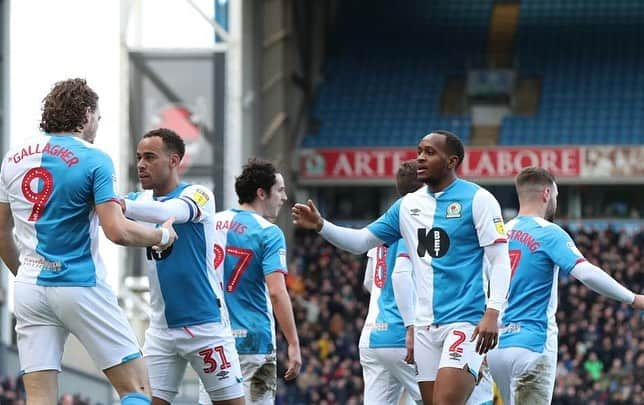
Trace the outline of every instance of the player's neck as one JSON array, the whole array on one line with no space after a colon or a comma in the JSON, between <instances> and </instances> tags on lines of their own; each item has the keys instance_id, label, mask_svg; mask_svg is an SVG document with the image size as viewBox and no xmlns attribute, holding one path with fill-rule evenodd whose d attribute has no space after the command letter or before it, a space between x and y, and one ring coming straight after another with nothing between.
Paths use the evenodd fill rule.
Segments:
<instances>
[{"instance_id":1,"label":"player's neck","mask_svg":"<svg viewBox=\"0 0 644 405\"><path fill-rule=\"evenodd\" d=\"M457 177L454 173L450 173L447 175L437 183L426 183L428 186L429 190L433 193L435 193L440 192L444 190L454 182L457 178Z\"/></svg>"},{"instance_id":2,"label":"player's neck","mask_svg":"<svg viewBox=\"0 0 644 405\"><path fill-rule=\"evenodd\" d=\"M520 208L518 214L520 216L535 216L539 217L544 218L545 214L545 207L541 207L537 205L533 204L525 204L527 203L521 204L520 202Z\"/></svg>"},{"instance_id":3,"label":"player's neck","mask_svg":"<svg viewBox=\"0 0 644 405\"><path fill-rule=\"evenodd\" d=\"M161 186L157 187L153 189L153 196L156 197L160 197L168 195L171 192L178 187L179 183L180 183L178 177L173 177L173 178Z\"/></svg>"},{"instance_id":4,"label":"player's neck","mask_svg":"<svg viewBox=\"0 0 644 405\"><path fill-rule=\"evenodd\" d=\"M243 203L238 207L242 210L253 212L261 216L263 216L263 212L260 207L256 205L258 204L248 203Z\"/></svg>"}]
</instances>

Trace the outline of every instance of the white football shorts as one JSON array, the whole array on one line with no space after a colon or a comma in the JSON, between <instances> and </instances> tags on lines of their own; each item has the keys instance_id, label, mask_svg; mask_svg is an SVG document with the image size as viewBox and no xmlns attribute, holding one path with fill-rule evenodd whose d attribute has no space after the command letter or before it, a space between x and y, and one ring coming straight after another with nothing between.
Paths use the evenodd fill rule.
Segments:
<instances>
[{"instance_id":1,"label":"white football shorts","mask_svg":"<svg viewBox=\"0 0 644 405\"><path fill-rule=\"evenodd\" d=\"M531 404L550 404L552 400L556 376L557 353L553 351L535 352L524 348L514 347L491 350L487 355L488 362L492 376L506 405Z\"/></svg>"},{"instance_id":2,"label":"white football shorts","mask_svg":"<svg viewBox=\"0 0 644 405\"><path fill-rule=\"evenodd\" d=\"M99 369L104 370L141 356L140 349L134 334L111 289L103 280L98 280L95 287L62 287L44 286L16 281L14 285L14 310L17 322L16 327L21 373L48 370L60 371L65 341L70 333L76 336L86 349Z\"/></svg>"},{"instance_id":3,"label":"white football shorts","mask_svg":"<svg viewBox=\"0 0 644 405\"><path fill-rule=\"evenodd\" d=\"M413 401L421 401L419 388L416 379L416 369L414 365L408 364L404 361L406 354L406 348L368 348L360 347L360 362L363 368L364 388L364 405L389 404L398 404L404 389Z\"/></svg>"},{"instance_id":4,"label":"white football shorts","mask_svg":"<svg viewBox=\"0 0 644 405\"><path fill-rule=\"evenodd\" d=\"M239 360L235 346L235 341L230 328L220 323L207 323L200 325L178 328L156 328L150 327L146 332L146 338L143 351L148 369L153 396L169 402L173 401L177 393L188 363L192 366L209 393L220 394L222 389L237 385L239 389L228 389L224 391L226 398L216 398L222 400L238 398L243 396L242 377Z\"/></svg>"},{"instance_id":5,"label":"white football shorts","mask_svg":"<svg viewBox=\"0 0 644 405\"><path fill-rule=\"evenodd\" d=\"M478 374L484 357L476 352L476 341L470 342L475 326L473 324L462 322L436 326L430 326L416 327L414 345L414 355L418 371L417 382L435 381L440 368L446 367L463 369L466 365L473 378L478 379Z\"/></svg>"}]
</instances>

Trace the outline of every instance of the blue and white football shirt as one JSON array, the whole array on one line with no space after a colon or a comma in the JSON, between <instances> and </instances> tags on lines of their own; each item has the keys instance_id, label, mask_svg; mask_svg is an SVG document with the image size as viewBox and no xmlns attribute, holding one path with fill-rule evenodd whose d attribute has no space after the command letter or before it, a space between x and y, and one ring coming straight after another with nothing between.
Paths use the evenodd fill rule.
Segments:
<instances>
[{"instance_id":1,"label":"blue and white football shirt","mask_svg":"<svg viewBox=\"0 0 644 405\"><path fill-rule=\"evenodd\" d=\"M527 216L520 216L508 222L507 227L512 274L510 285L508 304L502 316L502 322L506 329L500 336L499 348L520 347L542 353L546 348L553 351L558 331L555 316L558 301L557 288L558 274L568 275L574 267L585 259L567 233L557 225L539 217Z\"/></svg>"},{"instance_id":2,"label":"blue and white football shirt","mask_svg":"<svg viewBox=\"0 0 644 405\"><path fill-rule=\"evenodd\" d=\"M457 179L441 192L432 193L427 186L406 195L393 204L380 218L367 227L371 232L386 243L390 244L403 237L412 261L417 293L416 326L437 325L459 322L478 323L485 312L486 299L483 281L484 247L496 243L505 243L506 239L500 207L496 200L488 191L473 183L461 179Z\"/></svg>"},{"instance_id":3,"label":"blue and white football shirt","mask_svg":"<svg viewBox=\"0 0 644 405\"><path fill-rule=\"evenodd\" d=\"M275 352L276 342L274 319L272 305L264 277L274 272L287 273L285 238L281 229L256 213L244 210L230 209L216 214L214 222L216 237L216 266L218 270L223 267L225 299L230 313L231 324L236 340L236 346L239 354L269 354Z\"/></svg>"},{"instance_id":4,"label":"blue and white football shirt","mask_svg":"<svg viewBox=\"0 0 644 405\"><path fill-rule=\"evenodd\" d=\"M64 136L41 134L10 150L3 159L0 177L0 202L10 203L15 225L15 237L20 254L20 265L17 277L18 281L47 286L93 286L104 277L105 269L98 252L98 219L94 206L112 200L119 202L114 189L116 178L112 161L108 155L91 144L71 135Z\"/></svg>"},{"instance_id":5,"label":"blue and white football shirt","mask_svg":"<svg viewBox=\"0 0 644 405\"><path fill-rule=\"evenodd\" d=\"M213 193L203 186L182 183L166 196L157 197L156 201L166 201L172 199L178 199L185 202L190 211L190 216L185 223L174 222L173 226L178 237L174 244L162 252L156 252L150 248L146 248L147 272L149 278L152 313L151 318L151 326L159 328L176 328L222 321L223 293L221 287L222 279L215 271L215 245L213 220L215 211L215 205ZM151 189L143 192L128 194L127 199L144 202L155 200Z\"/></svg>"},{"instance_id":6,"label":"blue and white football shirt","mask_svg":"<svg viewBox=\"0 0 644 405\"><path fill-rule=\"evenodd\" d=\"M367 254L370 259L369 264L366 270L365 280L371 284L369 309L360 338L359 346L367 348L405 348L406 329L395 299L392 278L397 257L409 257L403 240L399 239L390 246L382 245L370 250Z\"/></svg>"}]
</instances>

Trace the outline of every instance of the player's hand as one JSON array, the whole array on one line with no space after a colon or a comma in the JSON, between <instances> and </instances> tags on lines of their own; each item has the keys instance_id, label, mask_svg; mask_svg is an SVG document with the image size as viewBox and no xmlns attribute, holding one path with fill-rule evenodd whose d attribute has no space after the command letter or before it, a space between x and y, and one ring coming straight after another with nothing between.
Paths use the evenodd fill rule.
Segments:
<instances>
[{"instance_id":1,"label":"player's hand","mask_svg":"<svg viewBox=\"0 0 644 405\"><path fill-rule=\"evenodd\" d=\"M634 309L644 310L644 295L642 294L636 294L632 305Z\"/></svg>"},{"instance_id":2,"label":"player's hand","mask_svg":"<svg viewBox=\"0 0 644 405\"><path fill-rule=\"evenodd\" d=\"M405 362L409 364L414 364L414 327L415 326L411 325L406 328L406 336L405 340L406 348L406 353Z\"/></svg>"},{"instance_id":3,"label":"player's hand","mask_svg":"<svg viewBox=\"0 0 644 405\"><path fill-rule=\"evenodd\" d=\"M161 226L163 228L168 229L169 233L169 238L167 243L163 244L159 243L151 248L156 251L162 251L166 249L174 243L178 238L178 237L172 225L175 219L174 215L164 222Z\"/></svg>"},{"instance_id":4,"label":"player's hand","mask_svg":"<svg viewBox=\"0 0 644 405\"><path fill-rule=\"evenodd\" d=\"M288 367L284 375L285 380L288 381L295 379L300 372L302 362L299 345L288 345L288 357L289 359L288 363Z\"/></svg>"},{"instance_id":5,"label":"player's hand","mask_svg":"<svg viewBox=\"0 0 644 405\"><path fill-rule=\"evenodd\" d=\"M292 219L294 224L306 229L316 230L317 232L321 231L323 224L323 220L319 212L311 199L309 199L306 204L296 203L292 209Z\"/></svg>"},{"instance_id":6,"label":"player's hand","mask_svg":"<svg viewBox=\"0 0 644 405\"><path fill-rule=\"evenodd\" d=\"M499 311L492 309L487 309L483 317L475 329L472 335L471 341L478 337L476 345L476 352L483 355L496 346L498 342L498 321Z\"/></svg>"}]
</instances>

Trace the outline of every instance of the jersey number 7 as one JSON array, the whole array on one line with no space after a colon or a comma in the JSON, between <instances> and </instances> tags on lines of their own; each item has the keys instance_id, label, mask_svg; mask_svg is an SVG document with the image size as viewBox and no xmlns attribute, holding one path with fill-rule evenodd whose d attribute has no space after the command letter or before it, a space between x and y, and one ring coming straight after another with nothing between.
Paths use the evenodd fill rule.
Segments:
<instances>
[{"instance_id":1,"label":"jersey number 7","mask_svg":"<svg viewBox=\"0 0 644 405\"><path fill-rule=\"evenodd\" d=\"M511 267L511 279L512 279L518 267L521 257L521 250L519 249L509 250L510 263Z\"/></svg>"},{"instance_id":2,"label":"jersey number 7","mask_svg":"<svg viewBox=\"0 0 644 405\"><path fill-rule=\"evenodd\" d=\"M238 260L234 267L233 267L231 276L229 281L226 286L226 292L233 292L236 288L239 282L239 280L250 263L253 257L253 250L235 247L226 246L226 254L229 255L238 257Z\"/></svg>"}]
</instances>

